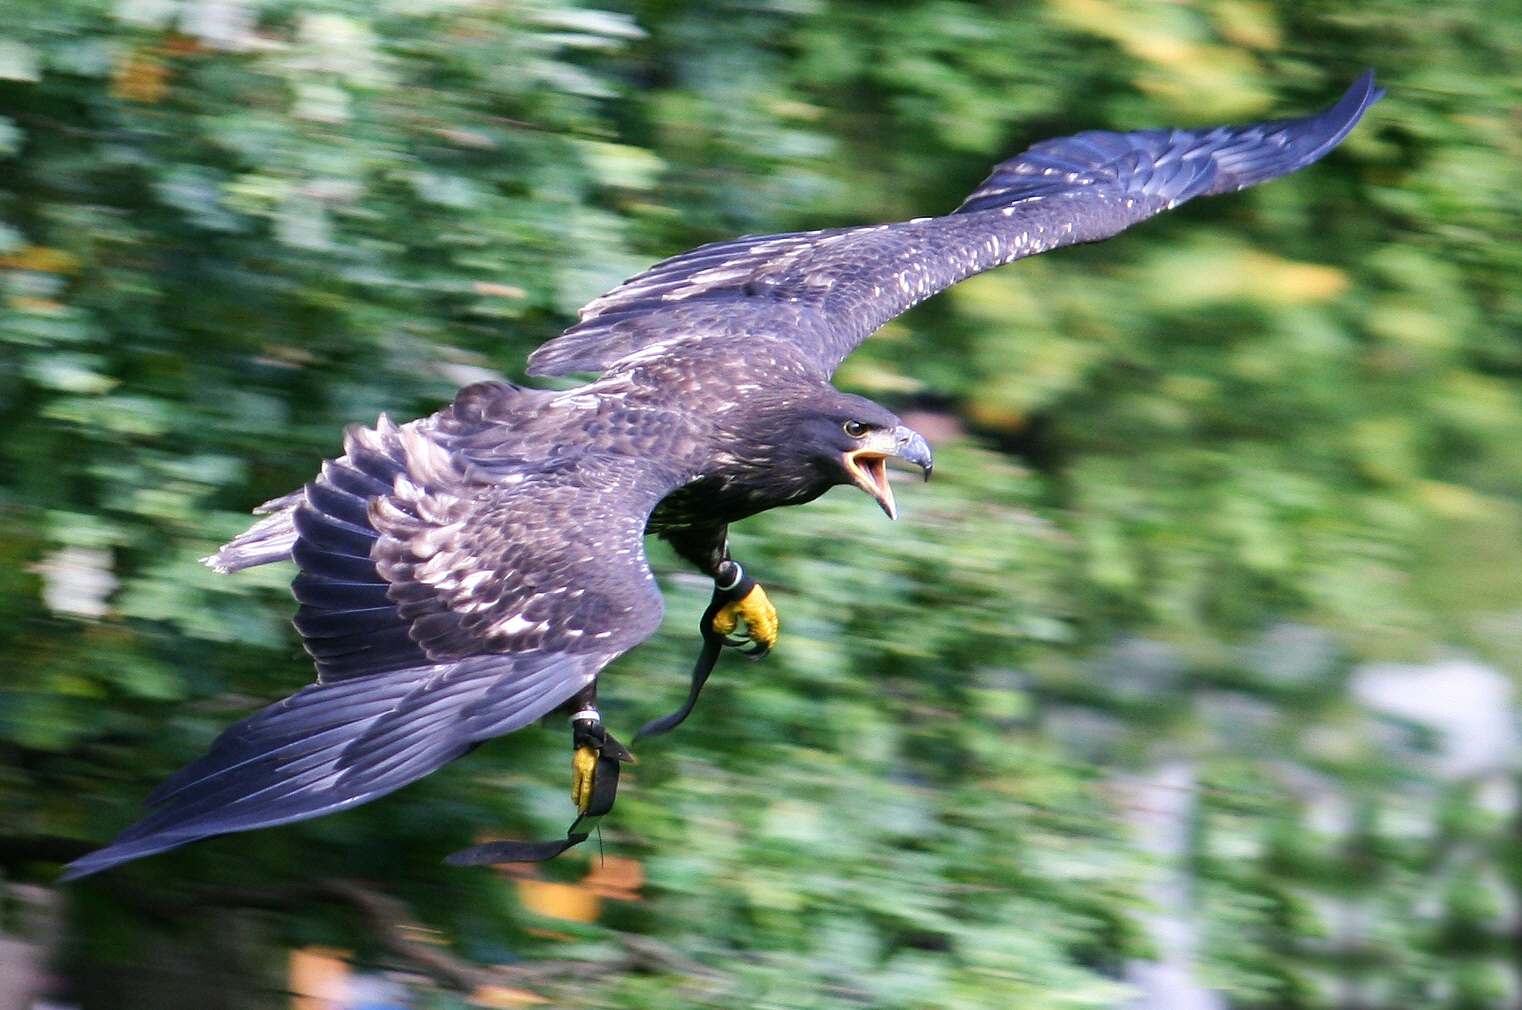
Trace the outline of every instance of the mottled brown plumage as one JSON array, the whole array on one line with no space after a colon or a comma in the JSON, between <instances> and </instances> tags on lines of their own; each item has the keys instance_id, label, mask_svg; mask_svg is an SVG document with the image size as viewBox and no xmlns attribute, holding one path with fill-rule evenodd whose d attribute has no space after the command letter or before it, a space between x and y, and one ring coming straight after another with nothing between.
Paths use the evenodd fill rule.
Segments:
<instances>
[{"instance_id":1,"label":"mottled brown plumage","mask_svg":"<svg viewBox=\"0 0 1522 1010\"><path fill-rule=\"evenodd\" d=\"M879 226L746 238L705 246L664 262L587 305L578 323L531 355L530 374L604 373L591 383L558 393L497 382L469 386L438 414L405 424L349 429L341 455L304 489L265 505L266 518L207 560L223 572L294 557L298 627L318 668L317 683L229 728L206 756L174 776L149 798L158 808L104 849L70 865L74 877L218 833L293 821L357 805L413 781L487 738L516 730L575 698L584 704L601 668L655 631L663 605L642 548L646 532L660 534L718 584L735 578L725 542L727 524L767 509L808 502L835 485L855 483L894 512L881 460L897 455L929 469L929 448L883 407L833 389L828 378L845 356L880 325L924 298L974 273L1059 246L1101 239L1195 196L1239 189L1304 167L1337 145L1381 92L1366 73L1337 105L1316 116L1244 127L1086 134L1045 142L1004 164L949 216Z\"/></svg>"}]
</instances>

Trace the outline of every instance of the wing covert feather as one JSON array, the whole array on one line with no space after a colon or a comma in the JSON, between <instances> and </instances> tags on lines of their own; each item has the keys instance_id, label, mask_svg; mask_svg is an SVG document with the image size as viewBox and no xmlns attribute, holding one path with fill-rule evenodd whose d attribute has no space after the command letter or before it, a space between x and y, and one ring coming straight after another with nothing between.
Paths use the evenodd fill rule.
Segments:
<instances>
[{"instance_id":1,"label":"wing covert feather","mask_svg":"<svg viewBox=\"0 0 1522 1010\"><path fill-rule=\"evenodd\" d=\"M651 509L670 488L670 477L630 459L604 460L584 453L553 460L511 461L511 447L482 445L483 433L498 428L497 441L512 439L513 431L486 418L461 420L459 410L398 427L383 419L373 428L353 427L346 433L345 456L328 463L295 508L294 521L299 537L292 552L302 569L292 587L302 605L295 622L326 681L478 655L536 650L618 654L644 639L659 623L663 603L643 552L644 527ZM458 402L476 405L482 392L472 388ZM362 495L376 486L387 488L383 494Z\"/></svg>"}]
</instances>

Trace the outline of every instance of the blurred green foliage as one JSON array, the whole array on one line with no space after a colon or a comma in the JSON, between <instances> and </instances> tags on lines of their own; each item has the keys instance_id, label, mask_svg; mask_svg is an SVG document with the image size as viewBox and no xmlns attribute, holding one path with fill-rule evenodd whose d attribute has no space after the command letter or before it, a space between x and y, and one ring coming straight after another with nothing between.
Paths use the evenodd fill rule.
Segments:
<instances>
[{"instance_id":1,"label":"blurred green foliage","mask_svg":"<svg viewBox=\"0 0 1522 1010\"><path fill-rule=\"evenodd\" d=\"M225 888L325 877L362 879L405 900L462 956L485 964L611 958L610 928L657 937L714 969L717 981L611 970L553 992L567 1006L1103 1008L1125 1002L1125 965L1157 957L1158 873L1183 867L1201 977L1239 1008L1515 1006L1518 870L1497 782L1446 772L1431 729L1376 714L1353 689L1361 659L1431 659L1446 644L1522 669L1522 341L1521 16L1508 5L1382 0L1340 4L1242 0L630 0L580 8L567 0L7 0L0 8L0 813L9 877L48 880L71 839L99 843L134 819L139 799L237 717L311 678L288 620L285 565L221 578L195 562L245 525L250 507L306 481L349 423L418 416L490 371L520 378L524 355L571 320L578 305L661 256L743 232L862 223L946 211L1002 156L1064 132L1253 120L1317 108L1370 64L1393 89L1343 147L1312 169L1243 194L1193 204L1106 244L1057 253L972 280L892 324L844 367L840 383L950 428L932 485L903 489L904 521L889 527L865 497L844 493L737 528L737 554L772 590L786 623L780 649L760 665L728 660L682 731L644 745L603 843L646 866L644 900L606 904L602 924L549 940L508 879L439 866L441 856L496 830L550 837L569 819L563 732L536 728L497 742L393 797L320 821L211 841L75 885L65 969L86 1007L275 1005L256 983L284 947L320 942L387 958L339 906L250 911ZM612 723L631 728L680 699L706 588L657 550L670 601L668 627L605 677ZM1136 847L1135 782L1177 768L1191 801L1175 848ZM579 853L545 870L575 880L596 856ZM197 991L171 981L197 972L220 983Z\"/></svg>"}]
</instances>

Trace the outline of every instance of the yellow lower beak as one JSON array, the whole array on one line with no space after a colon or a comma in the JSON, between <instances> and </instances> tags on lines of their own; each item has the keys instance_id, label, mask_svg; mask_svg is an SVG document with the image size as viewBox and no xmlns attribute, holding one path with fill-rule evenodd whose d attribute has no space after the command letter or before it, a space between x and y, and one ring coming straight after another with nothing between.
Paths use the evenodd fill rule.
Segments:
<instances>
[{"instance_id":1,"label":"yellow lower beak","mask_svg":"<svg viewBox=\"0 0 1522 1010\"><path fill-rule=\"evenodd\" d=\"M896 502L887 478L886 453L869 448L862 448L844 453L845 468L855 484L877 501L890 520L897 519Z\"/></svg>"}]
</instances>

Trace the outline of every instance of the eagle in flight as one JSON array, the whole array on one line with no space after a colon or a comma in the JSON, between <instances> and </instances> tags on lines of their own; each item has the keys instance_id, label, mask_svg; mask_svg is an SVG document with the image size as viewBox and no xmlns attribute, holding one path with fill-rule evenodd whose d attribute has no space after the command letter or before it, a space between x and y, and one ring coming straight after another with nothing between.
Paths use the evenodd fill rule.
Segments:
<instances>
[{"instance_id":1,"label":"eagle in flight","mask_svg":"<svg viewBox=\"0 0 1522 1010\"><path fill-rule=\"evenodd\" d=\"M877 403L833 389L829 377L858 344L909 307L971 275L1062 246L1098 241L1197 196L1236 191L1303 168L1333 150L1383 92L1369 71L1320 114L1237 127L1081 133L1040 143L1001 165L951 214L899 223L751 237L706 245L658 264L587 305L575 325L531 354L528 374L602 373L590 383L560 392L489 381L465 387L444 410L408 423L349 428L342 449L306 487L261 506L265 517L206 561L223 573L294 558L295 624L316 664L318 682L228 728L203 757L167 780L147 800L155 809L105 847L70 864L72 878L218 834L291 822L354 807L413 782L479 744L563 709L571 717L575 749L573 794L583 816L606 813L624 750L602 727L594 694L600 670L656 631L664 605L644 552L644 537L658 534L716 584L702 627L705 645L686 707L645 730L668 729L686 714L723 643L763 653L776 638L777 616L763 591L728 554L727 526L764 510L809 502L836 485L855 485L896 515L884 462L896 458L930 472L932 454L924 439ZM587 836L573 824L565 843L494 843L454 857L460 863L546 857Z\"/></svg>"}]
</instances>

